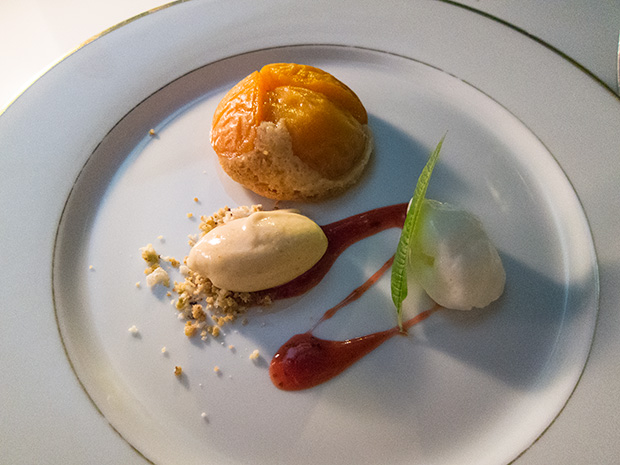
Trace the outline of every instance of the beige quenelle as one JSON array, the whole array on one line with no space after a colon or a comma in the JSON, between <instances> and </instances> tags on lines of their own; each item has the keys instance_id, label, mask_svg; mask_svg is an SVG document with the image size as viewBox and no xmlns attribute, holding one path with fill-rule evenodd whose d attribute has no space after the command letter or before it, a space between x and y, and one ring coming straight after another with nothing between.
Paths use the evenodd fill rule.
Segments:
<instances>
[{"instance_id":1,"label":"beige quenelle","mask_svg":"<svg viewBox=\"0 0 620 465\"><path fill-rule=\"evenodd\" d=\"M270 288L289 282L314 266L326 252L328 241L323 231L315 222L293 210L256 211L247 217L230 221L209 231L191 250L187 260L188 267L195 272L208 278L218 288L239 292L253 292Z\"/></svg>"}]
</instances>

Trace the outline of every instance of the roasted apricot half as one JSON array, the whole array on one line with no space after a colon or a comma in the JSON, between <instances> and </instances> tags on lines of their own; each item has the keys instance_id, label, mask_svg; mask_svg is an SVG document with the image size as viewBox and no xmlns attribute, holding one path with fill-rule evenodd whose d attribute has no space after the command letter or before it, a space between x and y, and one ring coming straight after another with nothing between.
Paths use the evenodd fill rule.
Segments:
<instances>
[{"instance_id":1,"label":"roasted apricot half","mask_svg":"<svg viewBox=\"0 0 620 465\"><path fill-rule=\"evenodd\" d=\"M249 75L232 88L219 103L214 114L211 132L211 142L223 168L234 180L262 195L279 199L314 200L331 195L346 188L356 181L367 162L371 149L371 141L366 110L357 95L348 87L329 73L311 66L288 63L277 63L267 65ZM308 181L315 183L314 190L305 185ZM277 175L283 179L274 179Z\"/></svg>"}]
</instances>

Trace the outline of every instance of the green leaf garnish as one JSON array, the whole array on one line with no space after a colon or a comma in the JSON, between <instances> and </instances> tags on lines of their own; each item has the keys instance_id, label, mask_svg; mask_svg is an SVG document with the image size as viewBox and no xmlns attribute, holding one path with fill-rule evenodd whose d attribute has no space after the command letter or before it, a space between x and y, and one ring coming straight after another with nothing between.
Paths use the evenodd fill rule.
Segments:
<instances>
[{"instance_id":1,"label":"green leaf garnish","mask_svg":"<svg viewBox=\"0 0 620 465\"><path fill-rule=\"evenodd\" d=\"M417 227L422 205L426 194L432 172L439 157L439 155L445 136L445 134L437 145L435 149L431 154L417 182L413 197L407 212L403 228L396 251L391 274L391 289L392 299L396 307L397 313L398 326L402 329L402 303L407 296L408 291L407 286L407 265L410 245Z\"/></svg>"}]
</instances>

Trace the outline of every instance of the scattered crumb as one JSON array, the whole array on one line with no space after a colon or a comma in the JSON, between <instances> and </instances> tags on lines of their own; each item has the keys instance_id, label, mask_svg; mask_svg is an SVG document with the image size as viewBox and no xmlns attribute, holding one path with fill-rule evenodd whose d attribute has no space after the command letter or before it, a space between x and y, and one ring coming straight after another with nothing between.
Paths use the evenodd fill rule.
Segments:
<instances>
[{"instance_id":1,"label":"scattered crumb","mask_svg":"<svg viewBox=\"0 0 620 465\"><path fill-rule=\"evenodd\" d=\"M194 197L194 202L199 203L199 201L198 197Z\"/></svg>"},{"instance_id":2,"label":"scattered crumb","mask_svg":"<svg viewBox=\"0 0 620 465\"><path fill-rule=\"evenodd\" d=\"M147 246L140 248L141 255L142 259L147 263L147 268L143 271L147 276L160 267L159 263L160 257L155 250L152 244L148 243Z\"/></svg>"},{"instance_id":3,"label":"scattered crumb","mask_svg":"<svg viewBox=\"0 0 620 465\"><path fill-rule=\"evenodd\" d=\"M162 354L166 354L167 353L167 349L165 345L163 348L162 346L161 352Z\"/></svg>"},{"instance_id":4,"label":"scattered crumb","mask_svg":"<svg viewBox=\"0 0 620 465\"><path fill-rule=\"evenodd\" d=\"M252 360L257 360L259 358L260 354L258 349L255 349L249 356L249 358Z\"/></svg>"},{"instance_id":5,"label":"scattered crumb","mask_svg":"<svg viewBox=\"0 0 620 465\"><path fill-rule=\"evenodd\" d=\"M192 247L197 243L198 239L198 235L196 234L191 234L187 236L188 238L188 244Z\"/></svg>"},{"instance_id":6,"label":"scattered crumb","mask_svg":"<svg viewBox=\"0 0 620 465\"><path fill-rule=\"evenodd\" d=\"M214 373L218 374L218 376L221 372L221 371L220 367L216 365L213 369Z\"/></svg>"},{"instance_id":7,"label":"scattered crumb","mask_svg":"<svg viewBox=\"0 0 620 465\"><path fill-rule=\"evenodd\" d=\"M152 136L154 136L156 133L154 129L150 129L149 131L149 135Z\"/></svg>"},{"instance_id":8,"label":"scattered crumb","mask_svg":"<svg viewBox=\"0 0 620 465\"><path fill-rule=\"evenodd\" d=\"M165 242L165 239L163 235L160 235L156 238L162 242Z\"/></svg>"},{"instance_id":9,"label":"scattered crumb","mask_svg":"<svg viewBox=\"0 0 620 465\"><path fill-rule=\"evenodd\" d=\"M191 321L186 321L185 325L184 330L185 335L189 338L193 336L196 332L197 328L197 325Z\"/></svg>"},{"instance_id":10,"label":"scattered crumb","mask_svg":"<svg viewBox=\"0 0 620 465\"><path fill-rule=\"evenodd\" d=\"M179 377L180 376L183 374L182 367L180 366L175 366L174 371L175 376Z\"/></svg>"},{"instance_id":11,"label":"scattered crumb","mask_svg":"<svg viewBox=\"0 0 620 465\"><path fill-rule=\"evenodd\" d=\"M208 414L207 416L206 412L202 412L201 414L201 418L205 420L208 424Z\"/></svg>"},{"instance_id":12,"label":"scattered crumb","mask_svg":"<svg viewBox=\"0 0 620 465\"><path fill-rule=\"evenodd\" d=\"M210 335L215 338L225 335L221 328L242 316L242 325L248 324L248 320L244 315L249 307L271 305L271 299L263 294L246 292L234 292L216 287L210 280L195 273L186 266L186 257L181 261L173 257L160 256L151 243L140 249L141 255L147 266L145 270L147 285L151 287L160 284L173 289L165 294L171 298L170 303L177 309L179 320L185 320L184 332L188 338L199 334L202 340L206 341ZM200 216L199 234L187 236L191 247L210 230L233 220L246 217L257 211L262 211L262 205L254 205L234 208L225 207L210 216ZM172 283L168 271L175 267L183 277L182 281ZM194 215L190 213L186 215L190 218ZM157 238L163 241L163 235ZM193 198L198 203L198 197Z\"/></svg>"},{"instance_id":13,"label":"scattered crumb","mask_svg":"<svg viewBox=\"0 0 620 465\"><path fill-rule=\"evenodd\" d=\"M94 270L94 266L93 265L89 265L89 270Z\"/></svg>"},{"instance_id":14,"label":"scattered crumb","mask_svg":"<svg viewBox=\"0 0 620 465\"><path fill-rule=\"evenodd\" d=\"M158 284L161 284L166 287L169 287L170 281L169 274L162 268L159 266L146 276L146 282L149 287L152 287Z\"/></svg>"},{"instance_id":15,"label":"scattered crumb","mask_svg":"<svg viewBox=\"0 0 620 465\"><path fill-rule=\"evenodd\" d=\"M139 288L141 287L141 283L139 281L135 283L135 287Z\"/></svg>"},{"instance_id":16,"label":"scattered crumb","mask_svg":"<svg viewBox=\"0 0 620 465\"><path fill-rule=\"evenodd\" d=\"M228 346L228 350L229 348L232 352L233 351L235 350L235 346L231 344L231 345Z\"/></svg>"},{"instance_id":17,"label":"scattered crumb","mask_svg":"<svg viewBox=\"0 0 620 465\"><path fill-rule=\"evenodd\" d=\"M134 325L127 330L133 335L137 335L138 333L138 328Z\"/></svg>"},{"instance_id":18,"label":"scattered crumb","mask_svg":"<svg viewBox=\"0 0 620 465\"><path fill-rule=\"evenodd\" d=\"M173 257L166 256L162 256L161 259L161 260L169 262L174 268L179 268L180 266L180 261L177 259Z\"/></svg>"},{"instance_id":19,"label":"scattered crumb","mask_svg":"<svg viewBox=\"0 0 620 465\"><path fill-rule=\"evenodd\" d=\"M193 218L194 214L193 216L193 213L189 212L188 214L187 212L187 218Z\"/></svg>"}]
</instances>

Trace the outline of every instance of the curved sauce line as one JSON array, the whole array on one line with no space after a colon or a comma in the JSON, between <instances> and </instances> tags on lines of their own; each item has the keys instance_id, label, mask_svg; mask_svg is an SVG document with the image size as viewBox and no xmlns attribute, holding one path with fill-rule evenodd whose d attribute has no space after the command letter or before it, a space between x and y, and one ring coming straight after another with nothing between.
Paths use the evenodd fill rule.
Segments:
<instances>
[{"instance_id":1,"label":"curved sauce line","mask_svg":"<svg viewBox=\"0 0 620 465\"><path fill-rule=\"evenodd\" d=\"M402 329L397 326L390 329L343 341L327 340L315 337L312 333L318 325L331 318L341 309L350 303L358 299L390 269L394 260L393 256L363 284L354 290L338 304L326 311L320 320L307 332L294 335L275 354L270 364L269 373L273 384L280 389L290 391L307 389L323 383L333 378L388 340L399 334L406 334L407 329L427 318L441 307L436 305L405 322ZM268 296L273 300L298 296L306 292L319 283L327 273L340 254L351 245L384 230L395 227L402 228L407 213L408 203L404 203L370 210L321 227L328 239L328 248L321 260L312 268L294 280L281 286L263 291L262 296Z\"/></svg>"}]
</instances>

